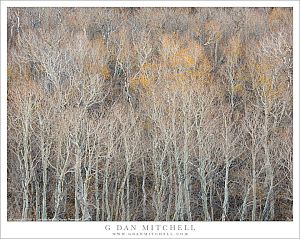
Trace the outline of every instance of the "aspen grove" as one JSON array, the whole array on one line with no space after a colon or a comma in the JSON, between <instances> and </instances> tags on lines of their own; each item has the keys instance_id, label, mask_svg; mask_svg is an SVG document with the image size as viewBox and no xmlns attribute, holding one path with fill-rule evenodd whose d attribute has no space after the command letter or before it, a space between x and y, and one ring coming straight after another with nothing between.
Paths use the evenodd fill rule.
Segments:
<instances>
[{"instance_id":1,"label":"aspen grove","mask_svg":"<svg viewBox=\"0 0 300 239\"><path fill-rule=\"evenodd\" d=\"M8 96L7 130L8 134L7 177L8 220L41 221L50 220L113 221L285 221L293 220L293 27L291 8L9 8L7 28L8 59L7 72Z\"/></svg>"}]
</instances>

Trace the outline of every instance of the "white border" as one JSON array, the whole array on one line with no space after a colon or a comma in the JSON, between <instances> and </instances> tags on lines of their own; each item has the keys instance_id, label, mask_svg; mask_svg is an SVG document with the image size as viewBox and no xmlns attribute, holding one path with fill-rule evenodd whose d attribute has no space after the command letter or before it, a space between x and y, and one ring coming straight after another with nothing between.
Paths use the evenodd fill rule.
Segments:
<instances>
[{"instance_id":1,"label":"white border","mask_svg":"<svg viewBox=\"0 0 300 239\"><path fill-rule=\"evenodd\" d=\"M94 1L96 0L88 1L67 1L65 0L59 1L11 1L4 0L2 4L6 7L70 7L292 7L298 5L293 1L269 1L261 1L257 0L251 1L235 1L237 0L229 1L187 1L168 1L170 0L162 1L154 1L148 0L120 1L106 1L108 0L100 1Z\"/></svg>"},{"instance_id":2,"label":"white border","mask_svg":"<svg viewBox=\"0 0 300 239\"><path fill-rule=\"evenodd\" d=\"M6 31L7 27L7 7L188 7L289 7L293 7L294 15L294 83L294 89L293 100L294 106L293 117L293 140L294 152L293 156L294 162L294 208L293 210L294 218L293 222L187 222L183 223L165 222L159 222L159 224L181 224L194 225L197 230L189 234L188 238L293 238L299 238L299 149L299 57L299 2L295 1L163 1L101 1L92 1L88 2L78 1L22 1L14 2L2 1L1 4L1 109L1 238L106 238L113 238L110 231L105 230L105 225L128 225L133 224L140 225L144 222L113 222L109 223L105 222L7 222L7 183L7 174L6 170L7 160L7 101L6 67L7 59L7 35ZM146 224L158 224L153 221ZM168 238L166 235L160 238ZM121 238L130 238L122 236Z\"/></svg>"}]
</instances>

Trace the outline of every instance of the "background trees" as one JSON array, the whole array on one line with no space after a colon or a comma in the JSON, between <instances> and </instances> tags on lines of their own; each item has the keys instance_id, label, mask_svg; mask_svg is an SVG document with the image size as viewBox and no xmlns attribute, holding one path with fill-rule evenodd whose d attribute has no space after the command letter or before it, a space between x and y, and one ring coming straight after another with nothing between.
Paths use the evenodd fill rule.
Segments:
<instances>
[{"instance_id":1,"label":"background trees","mask_svg":"<svg viewBox=\"0 0 300 239\"><path fill-rule=\"evenodd\" d=\"M8 215L9 220L162 220L292 220L293 191L292 122L293 49L292 42L292 10L287 8L94 8L10 8L8 16Z\"/></svg>"}]
</instances>

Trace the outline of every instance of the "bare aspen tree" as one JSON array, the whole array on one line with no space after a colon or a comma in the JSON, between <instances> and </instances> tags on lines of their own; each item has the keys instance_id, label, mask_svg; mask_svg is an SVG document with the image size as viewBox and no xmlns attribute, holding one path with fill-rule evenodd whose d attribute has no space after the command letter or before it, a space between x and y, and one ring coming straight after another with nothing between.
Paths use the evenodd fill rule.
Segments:
<instances>
[{"instance_id":1,"label":"bare aspen tree","mask_svg":"<svg viewBox=\"0 0 300 239\"><path fill-rule=\"evenodd\" d=\"M262 133L261 127L261 123L260 125L261 118L258 113L255 112L255 110L248 106L247 107L245 114L245 129L246 131L249 135L251 140L249 142L249 146L246 146L249 151L250 151L251 157L252 163L251 161L252 167L251 171L252 177L252 207L251 220L253 221L257 220L257 203L258 205L257 198L257 192L259 172L261 171L258 167L258 155L260 151L262 138L261 131Z\"/></svg>"},{"instance_id":2,"label":"bare aspen tree","mask_svg":"<svg viewBox=\"0 0 300 239\"><path fill-rule=\"evenodd\" d=\"M29 216L30 206L30 192L35 172L34 171L37 164L37 157L35 157L32 151L33 126L35 119L35 107L37 100L37 95L34 91L35 85L31 83L31 88L27 88L26 85L19 82L20 86L16 85L15 92L16 93L14 101L17 103L14 109L15 116L9 114L9 117L14 117L15 119L11 121L18 125L16 134L14 140L15 142L13 152L16 157L18 161L18 165L20 172L20 182L22 190L22 213L21 220L30 220L30 214ZM21 71L24 75L23 81L27 81L26 80L30 81L30 79L26 78L26 69Z\"/></svg>"},{"instance_id":3,"label":"bare aspen tree","mask_svg":"<svg viewBox=\"0 0 300 239\"><path fill-rule=\"evenodd\" d=\"M221 146L222 144L222 152L224 157L225 163L225 167L224 190L224 194L222 208L222 221L226 221L229 205L229 189L230 177L229 175L232 162L240 156L242 152L241 153L242 150L237 148L237 144L239 143L240 139L240 130L238 125L231 121L231 115L230 111L226 111L228 112L223 112L222 118L223 117L221 136L222 138Z\"/></svg>"},{"instance_id":4,"label":"bare aspen tree","mask_svg":"<svg viewBox=\"0 0 300 239\"><path fill-rule=\"evenodd\" d=\"M202 204L204 215L204 221L211 221L211 216L209 211L208 192L208 173L211 173L207 170L212 168L212 163L210 153L211 149L207 143L211 138L210 131L211 129L208 122L208 118L210 106L212 99L208 94L208 98L200 97L196 98L197 105L195 106L197 107L194 111L194 116L196 135L196 143L198 146L197 152L198 150L197 158L198 166L197 166L200 179L201 187L201 194Z\"/></svg>"}]
</instances>

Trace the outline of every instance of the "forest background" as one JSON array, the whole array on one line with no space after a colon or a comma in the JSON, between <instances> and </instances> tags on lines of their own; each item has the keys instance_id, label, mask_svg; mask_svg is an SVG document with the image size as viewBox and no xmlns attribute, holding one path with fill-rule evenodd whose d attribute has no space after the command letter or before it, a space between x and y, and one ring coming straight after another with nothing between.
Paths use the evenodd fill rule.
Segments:
<instances>
[{"instance_id":1,"label":"forest background","mask_svg":"<svg viewBox=\"0 0 300 239\"><path fill-rule=\"evenodd\" d=\"M292 96L293 75L292 8L52 8L10 8L8 17L8 220L103 220L113 221L158 220L162 221L181 220L196 221L223 220L292 220L293 193L292 120L293 111Z\"/></svg>"}]
</instances>

